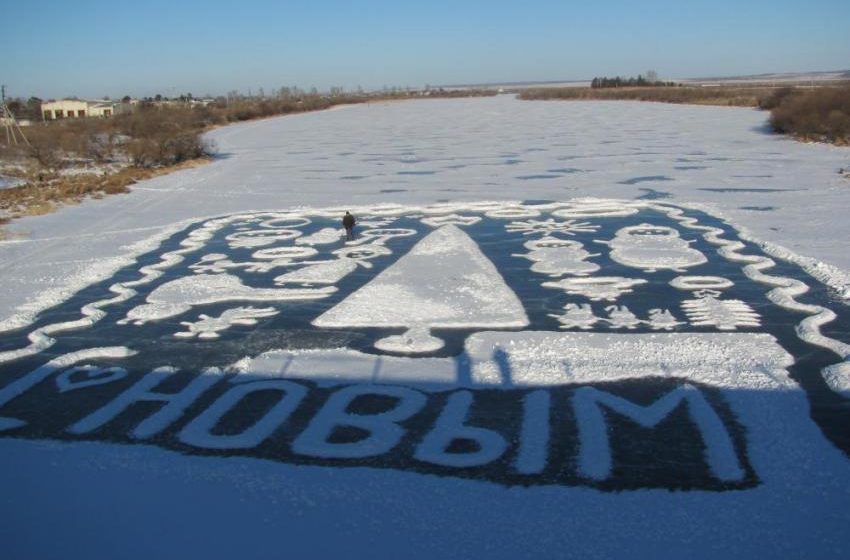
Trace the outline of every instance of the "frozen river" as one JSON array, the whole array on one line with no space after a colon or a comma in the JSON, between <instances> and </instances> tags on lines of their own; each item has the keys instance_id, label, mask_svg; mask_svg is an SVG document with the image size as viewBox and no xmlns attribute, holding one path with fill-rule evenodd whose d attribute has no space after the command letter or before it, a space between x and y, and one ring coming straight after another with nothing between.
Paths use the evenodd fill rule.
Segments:
<instances>
[{"instance_id":1,"label":"frozen river","mask_svg":"<svg viewBox=\"0 0 850 560\"><path fill-rule=\"evenodd\" d=\"M744 109L613 102L524 102L502 96L488 99L434 100L363 105L226 127L209 133L220 154L212 164L133 185L133 191L15 222L0 250L0 365L0 541L9 557L63 558L69 549L88 557L319 558L660 558L847 557L850 486L850 309L835 288L846 280L849 182L836 172L847 164L850 150L795 142L765 132L765 113ZM337 222L346 208L359 218L355 239L343 239Z\"/></svg>"},{"instance_id":2,"label":"frozen river","mask_svg":"<svg viewBox=\"0 0 850 560\"><path fill-rule=\"evenodd\" d=\"M245 210L277 210L301 206L353 206L366 204L488 200L562 200L579 197L665 200L669 202L701 204L762 240L770 241L843 270L850 270L848 203L850 182L836 172L850 162L850 149L798 143L766 132L766 113L748 109L623 102L524 102L509 96L482 99L431 100L350 106L323 112L239 124L210 132L221 157L213 164L140 183L128 194L87 202L50 215L19 220L9 228L15 238L0 245L3 267L0 294L0 318L10 317L18 309L26 314L105 274L106 258L122 257L129 246L183 220Z\"/></svg>"}]
</instances>

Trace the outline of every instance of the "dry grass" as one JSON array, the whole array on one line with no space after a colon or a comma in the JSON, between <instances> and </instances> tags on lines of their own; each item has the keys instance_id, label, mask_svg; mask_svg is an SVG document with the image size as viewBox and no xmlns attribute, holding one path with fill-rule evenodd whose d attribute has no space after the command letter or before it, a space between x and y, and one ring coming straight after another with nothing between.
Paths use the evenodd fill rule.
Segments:
<instances>
[{"instance_id":1,"label":"dry grass","mask_svg":"<svg viewBox=\"0 0 850 560\"><path fill-rule=\"evenodd\" d=\"M772 104L770 121L772 127L778 132L790 134L801 140L829 142L840 145L850 145L850 85L840 87L826 87L809 90L788 92Z\"/></svg>"},{"instance_id":2,"label":"dry grass","mask_svg":"<svg viewBox=\"0 0 850 560\"><path fill-rule=\"evenodd\" d=\"M701 105L758 107L761 99L771 94L775 88L767 87L733 87L729 86L717 87L676 86L678 87L644 87L598 88L577 87L563 88L541 88L522 91L519 95L519 99L530 100L628 100Z\"/></svg>"},{"instance_id":3,"label":"dry grass","mask_svg":"<svg viewBox=\"0 0 850 560\"><path fill-rule=\"evenodd\" d=\"M194 167L207 163L210 159L199 159L186 161L167 167L150 168L128 167L107 175L84 174L71 176L46 175L42 174L42 180L32 177L28 183L17 187L0 190L0 211L5 217L0 224L14 218L46 214L63 204L76 204L88 197L101 198L106 195L129 192L129 186L139 181L166 174L182 169Z\"/></svg>"}]
</instances>

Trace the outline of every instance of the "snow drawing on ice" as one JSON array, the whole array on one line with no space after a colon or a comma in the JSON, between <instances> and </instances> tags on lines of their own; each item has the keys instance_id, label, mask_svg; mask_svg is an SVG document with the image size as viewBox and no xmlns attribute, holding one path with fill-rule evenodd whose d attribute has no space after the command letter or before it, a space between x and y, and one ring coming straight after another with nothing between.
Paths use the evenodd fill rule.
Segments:
<instances>
[{"instance_id":1,"label":"snow drawing on ice","mask_svg":"<svg viewBox=\"0 0 850 560\"><path fill-rule=\"evenodd\" d=\"M274 229L272 230L250 230L242 231L232 234L227 237L228 245L232 248L243 248L260 247L272 245L278 242L296 238L301 235L301 231L290 229Z\"/></svg>"},{"instance_id":2,"label":"snow drawing on ice","mask_svg":"<svg viewBox=\"0 0 850 560\"><path fill-rule=\"evenodd\" d=\"M338 229L334 228L323 228L317 232L307 236L296 239L295 243L298 245L326 245L335 243L345 234Z\"/></svg>"},{"instance_id":3,"label":"snow drawing on ice","mask_svg":"<svg viewBox=\"0 0 850 560\"><path fill-rule=\"evenodd\" d=\"M356 239L348 241L346 241L346 245L351 246L366 245L364 244L375 245L384 245L389 241L395 238L406 237L412 236L416 234L416 230L407 228L379 228L377 229L366 230L357 234Z\"/></svg>"},{"instance_id":4,"label":"snow drawing on ice","mask_svg":"<svg viewBox=\"0 0 850 560\"><path fill-rule=\"evenodd\" d=\"M678 276L670 281L670 285L677 289L684 290L700 291L705 290L723 290L731 287L735 284L730 280L725 278L714 276Z\"/></svg>"},{"instance_id":5,"label":"snow drawing on ice","mask_svg":"<svg viewBox=\"0 0 850 560\"><path fill-rule=\"evenodd\" d=\"M563 218L601 218L624 217L638 213L640 208L632 204L623 204L618 201L601 201L585 200L580 202L559 204L557 208L552 211L552 216Z\"/></svg>"},{"instance_id":6,"label":"snow drawing on ice","mask_svg":"<svg viewBox=\"0 0 850 560\"><path fill-rule=\"evenodd\" d=\"M634 287L648 283L643 279L616 277L594 277L590 278L569 278L558 281L543 282L542 287L560 289L571 295L581 295L593 301L607 300L614 301L624 295L632 292Z\"/></svg>"},{"instance_id":7,"label":"snow drawing on ice","mask_svg":"<svg viewBox=\"0 0 850 560\"><path fill-rule=\"evenodd\" d=\"M266 261L273 261L277 264L288 264L297 260L311 257L319 253L316 248L310 247L299 247L285 246L283 247L274 247L265 249L261 249L252 253L251 257L255 259Z\"/></svg>"},{"instance_id":8,"label":"snow drawing on ice","mask_svg":"<svg viewBox=\"0 0 850 560\"><path fill-rule=\"evenodd\" d=\"M552 276L559 276L567 274L579 276L584 276L600 270L600 266L592 262L586 262L588 258L599 256L599 254L592 254L586 251L581 243L547 236L540 239L527 242L523 245L530 251L525 255L514 255L526 258L534 262L531 267L531 271Z\"/></svg>"},{"instance_id":9,"label":"snow drawing on ice","mask_svg":"<svg viewBox=\"0 0 850 560\"><path fill-rule=\"evenodd\" d=\"M68 368L56 377L56 382L57 390L62 393L113 382L125 378L128 373L126 369L119 367L101 367L93 365L82 365Z\"/></svg>"},{"instance_id":10,"label":"snow drawing on ice","mask_svg":"<svg viewBox=\"0 0 850 560\"><path fill-rule=\"evenodd\" d=\"M719 293L706 290L697 293L697 298L683 301L682 306L692 325L697 326L713 326L720 330L734 330L740 327L757 327L761 325L760 317L747 303L736 299L724 300L718 299Z\"/></svg>"},{"instance_id":11,"label":"snow drawing on ice","mask_svg":"<svg viewBox=\"0 0 850 560\"><path fill-rule=\"evenodd\" d=\"M300 228L310 224L311 220L302 215L293 213L294 214L283 214L267 219L253 220L249 217L245 222L248 224L259 222L260 227L275 230L280 230L287 231L290 229Z\"/></svg>"},{"instance_id":12,"label":"snow drawing on ice","mask_svg":"<svg viewBox=\"0 0 850 560\"><path fill-rule=\"evenodd\" d=\"M641 320L626 306L611 305L604 308L608 313L608 318L595 315L593 308L590 304L583 304L567 303L564 307L564 313L548 315L560 322L560 329L572 329L577 328L585 330L589 329L598 323L606 324L610 329L627 329L632 330L640 326L644 325L653 330L663 330L668 331L672 330L677 326L686 324L677 320L668 309L650 309L647 319Z\"/></svg>"},{"instance_id":13,"label":"snow drawing on ice","mask_svg":"<svg viewBox=\"0 0 850 560\"><path fill-rule=\"evenodd\" d=\"M201 274L174 280L155 289L147 298L148 303L133 307L119 323L131 322L137 325L141 325L149 321L156 321L182 314L195 306L230 301L277 301L317 299L326 297L337 290L332 287L313 289L264 289L247 287L239 278L228 274L209 275Z\"/></svg>"},{"instance_id":14,"label":"snow drawing on ice","mask_svg":"<svg viewBox=\"0 0 850 560\"><path fill-rule=\"evenodd\" d=\"M583 444L579 452L579 472L584 476L594 479L607 479L611 474L612 466L610 445L608 441L608 427L603 416L602 405L630 418L643 427L654 427L666 417L682 402L687 403L689 412L706 435L706 460L714 476L721 480L742 480L746 475L737 458L730 436L722 427L722 422L714 410L695 387L685 384L645 407L606 392L590 387L580 388L574 396L580 437Z\"/></svg>"},{"instance_id":15,"label":"snow drawing on ice","mask_svg":"<svg viewBox=\"0 0 850 560\"><path fill-rule=\"evenodd\" d=\"M481 218L476 216L463 216L456 214L450 214L443 216L437 216L425 218L421 220L424 224L435 227L440 227L446 225L467 226L472 225L481 221Z\"/></svg>"},{"instance_id":16,"label":"snow drawing on ice","mask_svg":"<svg viewBox=\"0 0 850 560\"><path fill-rule=\"evenodd\" d=\"M376 217L371 217L371 218L359 220L356 225L360 228L383 228L395 222L397 218L389 217L378 218Z\"/></svg>"},{"instance_id":17,"label":"snow drawing on ice","mask_svg":"<svg viewBox=\"0 0 850 560\"><path fill-rule=\"evenodd\" d=\"M677 326L685 323L678 321L668 309L661 309L657 308L649 310L649 319L648 323L651 328L655 330L672 330Z\"/></svg>"},{"instance_id":18,"label":"snow drawing on ice","mask_svg":"<svg viewBox=\"0 0 850 560\"><path fill-rule=\"evenodd\" d=\"M534 218L540 216L540 212L539 210L519 205L521 206L507 206L490 210L485 212L485 216L489 218L514 219L525 218Z\"/></svg>"},{"instance_id":19,"label":"snow drawing on ice","mask_svg":"<svg viewBox=\"0 0 850 560\"><path fill-rule=\"evenodd\" d=\"M848 313L811 294L799 302L812 277L769 275L775 261L737 240L735 231L706 214L659 202L580 200L567 202L499 202L350 208L359 218L353 242L339 236L339 209L244 213L202 221L175 236L115 280L87 289L80 298L45 314L29 331L0 339L0 433L23 438L92 439L150 443L184 452L253 456L296 464L387 468L496 481L504 485L559 484L618 491L649 488L745 491L769 482L775 471L777 437L818 454L837 453L825 436L841 441L843 426L813 422L805 392L794 379L819 374L836 393L850 388L850 343L822 326L847 320ZM44 413L44 403L63 408L70 421Z\"/></svg>"},{"instance_id":20,"label":"snow drawing on ice","mask_svg":"<svg viewBox=\"0 0 850 560\"><path fill-rule=\"evenodd\" d=\"M610 305L605 308L609 314L608 321L612 328L620 328L633 329L642 323L641 322L634 313L629 310L627 306Z\"/></svg>"},{"instance_id":21,"label":"snow drawing on ice","mask_svg":"<svg viewBox=\"0 0 850 560\"><path fill-rule=\"evenodd\" d=\"M284 247L276 250L258 251L251 256L257 260L241 262L235 262L220 254L205 255L201 260L189 267L197 274L216 273L222 273L232 270L239 269L255 273L264 273L280 267L285 267L314 256L319 253L314 249L309 247Z\"/></svg>"},{"instance_id":22,"label":"snow drawing on ice","mask_svg":"<svg viewBox=\"0 0 850 560\"><path fill-rule=\"evenodd\" d=\"M412 250L362 288L312 322L316 327L406 327L405 333L384 338L375 343L378 349L419 353L438 350L444 342L428 333L431 328L462 328L525 327L529 322L520 301L505 283L493 264L484 256L471 238L455 225L445 225L434 231L414 246Z\"/></svg>"},{"instance_id":23,"label":"snow drawing on ice","mask_svg":"<svg viewBox=\"0 0 850 560\"><path fill-rule=\"evenodd\" d=\"M188 338L197 337L203 339L219 338L219 333L228 329L234 325L252 326L257 324L259 319L276 315L280 312L273 308L238 307L226 310L219 317L211 317L205 314L200 314L197 321L184 321L180 323L188 328L184 331L176 332L174 336L180 338Z\"/></svg>"},{"instance_id":24,"label":"snow drawing on ice","mask_svg":"<svg viewBox=\"0 0 850 560\"><path fill-rule=\"evenodd\" d=\"M686 268L696 266L707 262L707 258L699 251L689 247L689 242L680 238L678 232L670 227L641 224L637 226L629 226L618 231L615 238L611 242L601 241L596 242L610 245L612 250L610 255L613 260L626 266L643 269L648 272L654 272L660 269L670 269L681 272Z\"/></svg>"},{"instance_id":25,"label":"snow drawing on ice","mask_svg":"<svg viewBox=\"0 0 850 560\"><path fill-rule=\"evenodd\" d=\"M538 220L516 221L506 225L506 230L510 232L520 232L524 235L530 235L542 233L546 235L557 233L565 235L574 235L578 233L591 232L597 231L600 227L587 222L579 222L575 220L570 220L559 222L553 219L546 220Z\"/></svg>"},{"instance_id":26,"label":"snow drawing on ice","mask_svg":"<svg viewBox=\"0 0 850 560\"><path fill-rule=\"evenodd\" d=\"M600 320L593 312L592 307L588 304L579 304L569 303L565 306L563 315L549 315L561 322L561 327L566 329L570 328L589 329Z\"/></svg>"},{"instance_id":27,"label":"snow drawing on ice","mask_svg":"<svg viewBox=\"0 0 850 560\"><path fill-rule=\"evenodd\" d=\"M357 261L349 258L341 258L336 260L316 263L308 262L301 268L278 276L274 279L275 284L280 285L290 283L296 283L308 285L315 284L335 284L352 272L357 269Z\"/></svg>"},{"instance_id":28,"label":"snow drawing on ice","mask_svg":"<svg viewBox=\"0 0 850 560\"><path fill-rule=\"evenodd\" d=\"M332 252L340 259L347 259L355 261L359 265L365 268L371 268L372 264L369 261L376 258L391 255L392 251L383 245L375 243L376 244L369 244L352 246L352 245L338 249Z\"/></svg>"}]
</instances>

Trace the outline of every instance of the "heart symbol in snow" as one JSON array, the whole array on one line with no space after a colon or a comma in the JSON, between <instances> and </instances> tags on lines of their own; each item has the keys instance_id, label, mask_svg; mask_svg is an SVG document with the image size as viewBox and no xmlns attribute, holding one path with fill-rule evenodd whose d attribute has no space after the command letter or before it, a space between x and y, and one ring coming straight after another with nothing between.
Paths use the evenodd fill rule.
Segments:
<instances>
[{"instance_id":1,"label":"heart symbol in snow","mask_svg":"<svg viewBox=\"0 0 850 560\"><path fill-rule=\"evenodd\" d=\"M127 372L124 368L116 367L111 367L105 368L92 365L84 365L70 368L59 375L56 379L57 388L62 393L92 386L100 385L112 382L126 377ZM75 381L74 376L82 378Z\"/></svg>"}]
</instances>

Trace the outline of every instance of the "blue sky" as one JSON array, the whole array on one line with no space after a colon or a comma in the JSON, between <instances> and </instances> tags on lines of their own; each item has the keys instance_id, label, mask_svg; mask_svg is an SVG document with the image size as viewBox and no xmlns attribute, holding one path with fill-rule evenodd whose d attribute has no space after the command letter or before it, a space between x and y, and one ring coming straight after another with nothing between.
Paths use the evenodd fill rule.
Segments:
<instances>
[{"instance_id":1,"label":"blue sky","mask_svg":"<svg viewBox=\"0 0 850 560\"><path fill-rule=\"evenodd\" d=\"M796 71L850 69L850 2L846 0L581 1L530 0L509 2L497 0L355 1L332 0L208 2L146 0L142 2L102 1L0 0L5 23L0 38L0 79L14 96L54 97L75 95L83 97L134 95L223 94L230 90L269 92L282 86L366 88L488 82L588 79L598 75L634 75L654 68L662 78L672 78Z\"/></svg>"}]
</instances>

